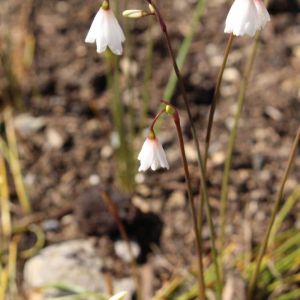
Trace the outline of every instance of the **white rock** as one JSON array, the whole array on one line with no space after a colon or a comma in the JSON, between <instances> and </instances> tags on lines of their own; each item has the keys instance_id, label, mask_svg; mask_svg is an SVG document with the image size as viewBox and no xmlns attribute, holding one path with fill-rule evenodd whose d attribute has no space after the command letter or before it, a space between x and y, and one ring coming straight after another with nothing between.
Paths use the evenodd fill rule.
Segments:
<instances>
[{"instance_id":1,"label":"white rock","mask_svg":"<svg viewBox=\"0 0 300 300\"><path fill-rule=\"evenodd\" d=\"M121 67L122 70L124 74L133 76L134 78L137 75L138 71L138 65L136 61L130 60L127 58L123 58L120 63Z\"/></svg>"},{"instance_id":2,"label":"white rock","mask_svg":"<svg viewBox=\"0 0 300 300\"><path fill-rule=\"evenodd\" d=\"M223 151L219 151L217 152L212 155L212 160L213 164L218 166L222 164L223 164L223 163L225 160L225 153Z\"/></svg>"},{"instance_id":3,"label":"white rock","mask_svg":"<svg viewBox=\"0 0 300 300\"><path fill-rule=\"evenodd\" d=\"M41 117L34 117L29 114L25 113L19 115L15 117L14 122L14 124L18 132L23 136L28 136L36 132L44 127L46 123L45 118Z\"/></svg>"},{"instance_id":4,"label":"white rock","mask_svg":"<svg viewBox=\"0 0 300 300\"><path fill-rule=\"evenodd\" d=\"M25 264L24 269L24 288L28 294L34 289L39 289L45 286L58 283L91 291L98 292L104 291L104 282L102 272L101 274L102 261L97 253L93 244L93 240L74 240L72 241L68 241L46 247L37 255L28 260ZM43 299L47 299L47 295L45 295ZM50 292L53 294L53 290Z\"/></svg>"},{"instance_id":5,"label":"white rock","mask_svg":"<svg viewBox=\"0 0 300 300\"><path fill-rule=\"evenodd\" d=\"M240 77L239 71L235 68L229 67L224 70L223 78L224 80L229 82L233 82L237 81Z\"/></svg>"},{"instance_id":6,"label":"white rock","mask_svg":"<svg viewBox=\"0 0 300 300\"><path fill-rule=\"evenodd\" d=\"M276 121L280 121L282 118L282 113L276 108L272 106L267 106L265 109L265 113L271 118Z\"/></svg>"},{"instance_id":7,"label":"white rock","mask_svg":"<svg viewBox=\"0 0 300 300\"><path fill-rule=\"evenodd\" d=\"M128 263L129 262L131 262L131 257L129 251L128 246L126 242L122 240L119 240L114 243L114 249L117 256L124 261ZM135 259L137 258L141 251L139 246L136 242L130 241L130 245L132 253Z\"/></svg>"},{"instance_id":8,"label":"white rock","mask_svg":"<svg viewBox=\"0 0 300 300\"><path fill-rule=\"evenodd\" d=\"M186 202L186 198L185 197L184 192L180 191L174 191L169 198L167 204L167 208L172 209L180 208L184 208Z\"/></svg>"},{"instance_id":9,"label":"white rock","mask_svg":"<svg viewBox=\"0 0 300 300\"><path fill-rule=\"evenodd\" d=\"M62 146L64 142L64 141L61 135L55 129L51 128L49 128L46 133L47 141L47 145L49 148L56 149L60 149Z\"/></svg>"},{"instance_id":10,"label":"white rock","mask_svg":"<svg viewBox=\"0 0 300 300\"><path fill-rule=\"evenodd\" d=\"M186 143L185 146L186 156L188 161L197 162L197 152L193 143Z\"/></svg>"},{"instance_id":11,"label":"white rock","mask_svg":"<svg viewBox=\"0 0 300 300\"><path fill-rule=\"evenodd\" d=\"M91 174L93 175L90 175L88 180L90 185L95 186L99 184L100 184L101 180L99 176L100 175L95 174Z\"/></svg>"},{"instance_id":12,"label":"white rock","mask_svg":"<svg viewBox=\"0 0 300 300\"><path fill-rule=\"evenodd\" d=\"M101 152L101 157L105 159L108 159L112 157L113 153L113 149L110 145L106 145L102 147Z\"/></svg>"},{"instance_id":13,"label":"white rock","mask_svg":"<svg viewBox=\"0 0 300 300\"><path fill-rule=\"evenodd\" d=\"M145 175L142 173L137 173L135 176L135 182L138 184L144 183L145 179Z\"/></svg>"}]
</instances>

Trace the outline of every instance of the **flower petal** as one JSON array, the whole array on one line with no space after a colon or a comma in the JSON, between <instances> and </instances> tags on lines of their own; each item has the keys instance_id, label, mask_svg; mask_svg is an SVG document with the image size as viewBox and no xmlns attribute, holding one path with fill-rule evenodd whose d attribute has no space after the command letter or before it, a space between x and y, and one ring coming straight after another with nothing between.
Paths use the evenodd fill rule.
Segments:
<instances>
[{"instance_id":1,"label":"flower petal","mask_svg":"<svg viewBox=\"0 0 300 300\"><path fill-rule=\"evenodd\" d=\"M250 36L254 36L257 30L261 29L266 23L270 18L268 13L261 0L235 0L231 7L226 19L224 33L232 33L237 36L241 36L246 34Z\"/></svg>"},{"instance_id":2,"label":"flower petal","mask_svg":"<svg viewBox=\"0 0 300 300\"><path fill-rule=\"evenodd\" d=\"M150 168L153 158L153 143L148 139L146 139L138 156L138 160L140 160L140 164L139 171L145 171Z\"/></svg>"},{"instance_id":3,"label":"flower petal","mask_svg":"<svg viewBox=\"0 0 300 300\"><path fill-rule=\"evenodd\" d=\"M165 168L169 169L169 165L166 158L166 155L160 143L157 139L151 139L147 138L144 143L140 152L138 156L138 160L140 160L140 164L139 171L145 171L150 168L154 171L160 168Z\"/></svg>"},{"instance_id":4,"label":"flower petal","mask_svg":"<svg viewBox=\"0 0 300 300\"><path fill-rule=\"evenodd\" d=\"M103 17L103 11L104 10L100 9L95 16L92 23L90 28L85 39L85 42L88 43L95 43L97 36L99 32L99 28L101 28L101 25Z\"/></svg>"},{"instance_id":5,"label":"flower petal","mask_svg":"<svg viewBox=\"0 0 300 300\"><path fill-rule=\"evenodd\" d=\"M109 35L107 36L108 40L108 45L112 52L118 55L121 55L123 51L122 42L126 41L125 40L125 37L123 32L115 16L112 11L110 11L107 19L108 25Z\"/></svg>"},{"instance_id":6,"label":"flower petal","mask_svg":"<svg viewBox=\"0 0 300 300\"><path fill-rule=\"evenodd\" d=\"M260 23L260 28L264 27L267 22L270 21L270 16L264 4L261 0L254 0L254 4L255 4L257 10Z\"/></svg>"},{"instance_id":7,"label":"flower petal","mask_svg":"<svg viewBox=\"0 0 300 300\"><path fill-rule=\"evenodd\" d=\"M159 142L158 148L158 152L159 156L160 166L163 168L169 169L169 165L166 157L166 154L161 144Z\"/></svg>"},{"instance_id":8,"label":"flower petal","mask_svg":"<svg viewBox=\"0 0 300 300\"><path fill-rule=\"evenodd\" d=\"M86 43L96 43L97 52L100 53L106 50L108 45L112 52L118 55L121 55L123 51L122 43L126 40L123 32L113 12L113 11L100 8L93 21L85 40Z\"/></svg>"}]
</instances>

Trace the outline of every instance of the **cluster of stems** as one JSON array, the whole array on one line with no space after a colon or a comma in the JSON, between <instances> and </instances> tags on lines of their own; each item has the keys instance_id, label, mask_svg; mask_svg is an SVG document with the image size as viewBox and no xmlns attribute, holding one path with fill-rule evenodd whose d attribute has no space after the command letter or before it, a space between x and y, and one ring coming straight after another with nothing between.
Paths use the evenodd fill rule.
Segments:
<instances>
[{"instance_id":1,"label":"cluster of stems","mask_svg":"<svg viewBox=\"0 0 300 300\"><path fill-rule=\"evenodd\" d=\"M167 113L172 116L177 132L186 181L188 198L192 216L194 230L196 238L196 243L198 259L198 286L199 290L198 297L200 300L204 300L206 293L204 270L203 264L202 231L203 221L205 209L210 235L212 257L215 273L216 283L217 299L221 299L224 278L223 277L223 264L217 246L215 225L213 221L211 209L209 202L207 183L207 164L209 153L209 149L215 112L220 94L220 89L225 69L234 38L233 33L230 34L225 50L222 64L218 76L209 114L206 135L204 152L203 157L200 150L200 145L195 125L193 120L191 111L184 82L178 66L166 24L157 4L150 0L145 0L150 6L152 11L147 15L155 15L164 37L175 74L177 78L179 87L187 113L196 151L200 177L199 198L199 202L196 206L193 195L188 164L186 157L183 136L180 124L180 119L177 109L166 101L161 101L166 105L164 109L160 111L154 119L150 127L150 131L155 137L154 130L154 126L162 114ZM238 105L234 120L234 124L230 134L224 169L221 193L220 210L220 231L218 243L220 249L225 249L225 233L228 196L229 178L234 147L242 111L244 105L246 92L256 55L258 45L259 33L256 36L251 53L247 62L238 98ZM267 248L269 238L279 206L286 180L294 161L299 141L299 133L298 131L294 144L280 189L274 205L272 216L268 227L266 236L262 244L250 282L248 293L248 300L254 299L254 293L260 268L261 262Z\"/></svg>"},{"instance_id":2,"label":"cluster of stems","mask_svg":"<svg viewBox=\"0 0 300 300\"><path fill-rule=\"evenodd\" d=\"M177 110L174 106L163 100L160 101L166 104L166 107L159 112L154 119L150 127L150 132L153 132L154 136L154 128L155 124L161 116L165 113L171 115L175 125L178 138L184 171L185 175L185 179L187 188L188 199L193 221L193 226L196 238L196 244L198 260L198 273L199 295L199 299L205 299L205 285L204 278L203 259L203 255L201 239L201 233L198 227L198 220L196 208L192 190L191 179L186 156L183 135L181 127L179 114Z\"/></svg>"},{"instance_id":3,"label":"cluster of stems","mask_svg":"<svg viewBox=\"0 0 300 300\"><path fill-rule=\"evenodd\" d=\"M200 189L203 196L200 198L199 209L197 216L198 222L196 236L199 235L200 237L200 248L201 246L202 227L203 213L203 208L205 208L207 218L210 232L213 260L215 268L216 279L217 283L217 291L218 297L220 300L222 287L221 273L221 269L218 256L218 252L216 244L216 237L214 223L213 224L211 209L209 205L207 183L206 185L205 165L201 155L200 146L197 133L192 116L191 110L189 104L185 87L181 74L176 61L175 54L173 50L169 34L165 23L161 13L157 6L153 2L152 0L146 0L154 9L155 15L160 25L160 27L164 36L175 73L177 77L179 86L188 116L193 138L194 143L197 155L198 164L200 176L201 185ZM199 287L199 299L204 299L200 297L202 293L201 290L206 290L200 279L198 283ZM203 268L198 271L203 273ZM202 273L201 277L205 277Z\"/></svg>"}]
</instances>

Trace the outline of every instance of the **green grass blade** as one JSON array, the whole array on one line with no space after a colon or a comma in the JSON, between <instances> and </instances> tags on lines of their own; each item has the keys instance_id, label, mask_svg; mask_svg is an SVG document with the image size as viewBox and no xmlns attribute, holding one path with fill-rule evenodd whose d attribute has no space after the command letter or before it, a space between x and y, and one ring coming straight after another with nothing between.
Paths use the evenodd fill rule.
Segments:
<instances>
[{"instance_id":1,"label":"green grass blade","mask_svg":"<svg viewBox=\"0 0 300 300\"><path fill-rule=\"evenodd\" d=\"M274 244L276 235L280 227L284 220L290 212L300 198L300 186L298 186L294 191L288 198L278 214L276 218L274 223L273 228L270 235L270 244Z\"/></svg>"},{"instance_id":2,"label":"green grass blade","mask_svg":"<svg viewBox=\"0 0 300 300\"><path fill-rule=\"evenodd\" d=\"M206 0L199 0L194 13L192 20L190 31L183 41L178 52L177 59L177 63L180 70L181 70L184 65L185 61L193 40L195 34L198 28L202 15L203 15L206 2ZM164 92L163 99L167 101L171 101L170 100L174 94L176 88L177 82L177 78L174 71L173 70L170 77Z\"/></svg>"}]
</instances>

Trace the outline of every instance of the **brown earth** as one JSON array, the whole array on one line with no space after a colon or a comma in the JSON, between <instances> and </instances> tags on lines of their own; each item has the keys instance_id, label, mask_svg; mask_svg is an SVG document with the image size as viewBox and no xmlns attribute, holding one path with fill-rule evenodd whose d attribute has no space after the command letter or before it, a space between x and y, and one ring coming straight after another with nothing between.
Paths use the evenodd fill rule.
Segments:
<instances>
[{"instance_id":1,"label":"brown earth","mask_svg":"<svg viewBox=\"0 0 300 300\"><path fill-rule=\"evenodd\" d=\"M1 25L1 36L10 33L15 46L12 51L19 84L17 91L24 105L19 110L27 113L36 118L42 117L43 126L27 133L24 124L18 129L19 152L24 176L34 211L47 214L56 211L59 224L56 230L47 232L47 244L90 234L100 236L99 245L110 243L104 235L116 231L109 214L97 215L103 211L91 195L89 189L97 183L104 189L116 192L116 167L111 143L113 127L110 109L111 95L106 77L107 69L103 56L96 53L95 47L84 43L85 36L99 3L95 1L26 1L12 0L2 2ZM271 1L270 10L273 19L262 32L257 57L248 91L234 154L229 195L230 204L227 233L231 242L236 244L237 253L250 246L244 241L245 227L250 228L250 242L259 243L265 230L270 211L300 119L300 24L299 1ZM115 201L120 205L131 236L139 241L138 236L149 235L153 230L153 220L163 227L156 226L153 243L161 232L160 245L153 250L162 260L151 260L158 277L157 285L193 262L194 246L190 214L186 201L184 177L176 135L171 123L167 122L163 126L160 135L169 159L171 170L139 175L136 179L138 183L134 195L129 197L118 194ZM203 146L208 111L227 38L223 31L223 23L229 7L229 1L215 0L208 2L183 72L194 120ZM247 56L252 44L252 39L245 37L235 39L224 76L213 132L210 157L208 164L208 181L211 205L217 224L224 155L235 110L238 91ZM133 45L129 69L134 69L133 83L136 126L140 127L139 123L147 40L150 32L147 20L131 21L130 38ZM151 101L148 125L156 112L171 70L171 64L157 24L153 28L154 43L153 78L151 85ZM190 17L197 1L177 1L161 2L161 8L165 16L174 47L177 50L189 28ZM195 197L198 193L199 180L196 157L182 100L179 91L172 97L181 114ZM125 46L125 54L121 59L121 86L125 110L128 111L128 89L125 72L129 49ZM295 168L287 183L285 195L289 195L300 181L300 160L297 159ZM0 80L0 100L12 100L12 90L3 76ZM285 228L299 227L299 203L285 224ZM34 50L32 65L28 68L22 60L22 49L30 49L33 40ZM110 266L114 273L122 274L122 263L118 261ZM206 252L209 258L209 234L205 224L204 231ZM134 145L137 152L143 141L143 137L138 137ZM130 1L130 7L142 7L142 1ZM130 215L132 202L139 210ZM142 221L132 221L137 215ZM146 244L144 251L148 252L150 246ZM15 211L16 219L22 217ZM16 202L16 194L11 197Z\"/></svg>"}]
</instances>

